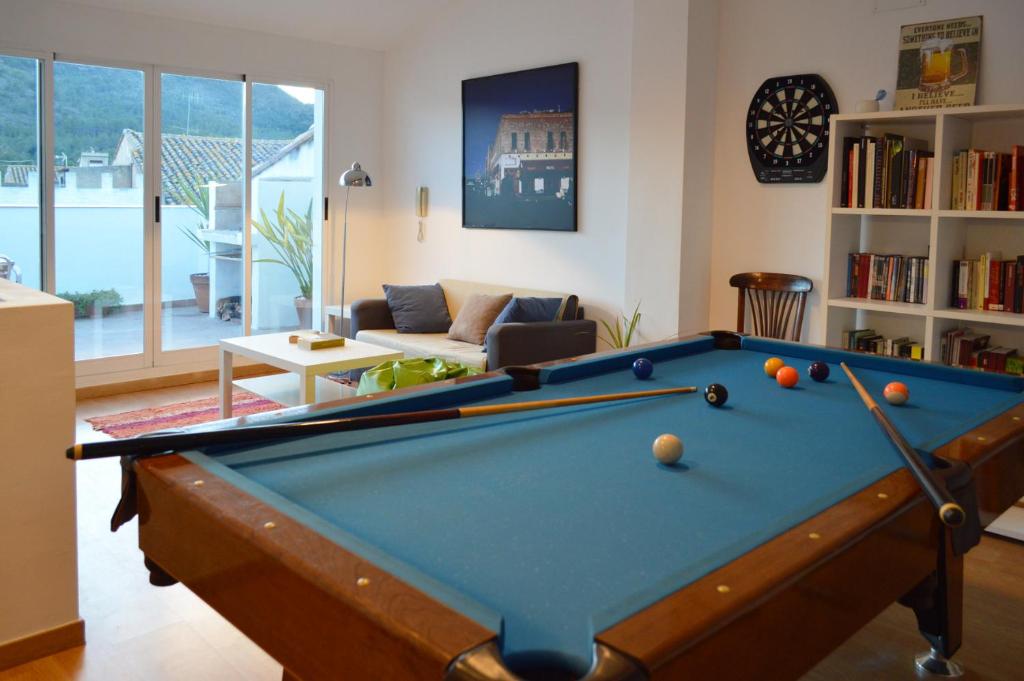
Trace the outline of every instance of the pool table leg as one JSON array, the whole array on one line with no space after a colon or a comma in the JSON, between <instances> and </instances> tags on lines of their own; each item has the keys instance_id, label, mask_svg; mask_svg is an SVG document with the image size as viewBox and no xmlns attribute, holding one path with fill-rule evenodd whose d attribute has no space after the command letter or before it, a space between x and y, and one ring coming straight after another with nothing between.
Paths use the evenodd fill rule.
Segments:
<instances>
[{"instance_id":1,"label":"pool table leg","mask_svg":"<svg viewBox=\"0 0 1024 681\"><path fill-rule=\"evenodd\" d=\"M963 672L962 666L950 659L960 647L962 642L963 600L963 556L954 552L951 531L944 527L940 532L936 571L900 601L914 610L920 631L931 646L931 650L917 657L916 664L920 670L941 676L960 676Z\"/></svg>"}]
</instances>

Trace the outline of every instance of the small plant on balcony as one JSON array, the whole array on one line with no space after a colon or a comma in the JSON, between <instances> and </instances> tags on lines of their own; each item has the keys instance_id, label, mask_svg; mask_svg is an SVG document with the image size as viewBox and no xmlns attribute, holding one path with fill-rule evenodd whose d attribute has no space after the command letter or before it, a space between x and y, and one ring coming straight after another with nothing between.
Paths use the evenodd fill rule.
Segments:
<instances>
[{"instance_id":1,"label":"small plant on balcony","mask_svg":"<svg viewBox=\"0 0 1024 681\"><path fill-rule=\"evenodd\" d=\"M274 215L269 215L261 207L259 218L253 220L253 226L262 237L267 240L277 254L278 258L260 258L252 261L279 264L289 269L295 279L300 293L295 302L301 326L308 327L311 321L311 308L313 273L313 234L312 199L303 215L285 206L285 192L282 191Z\"/></svg>"},{"instance_id":2,"label":"small plant on balcony","mask_svg":"<svg viewBox=\"0 0 1024 681\"><path fill-rule=\"evenodd\" d=\"M102 290L95 290L86 293L76 292L66 292L58 293L58 297L73 303L75 318L96 317L106 313L117 311L123 303L123 297L114 289L106 289Z\"/></svg>"}]
</instances>

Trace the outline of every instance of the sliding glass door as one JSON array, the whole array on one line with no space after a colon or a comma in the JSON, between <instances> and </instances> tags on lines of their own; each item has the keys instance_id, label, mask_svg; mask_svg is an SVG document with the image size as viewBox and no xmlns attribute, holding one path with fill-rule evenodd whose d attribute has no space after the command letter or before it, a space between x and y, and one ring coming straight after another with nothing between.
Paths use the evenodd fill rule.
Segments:
<instances>
[{"instance_id":1,"label":"sliding glass door","mask_svg":"<svg viewBox=\"0 0 1024 681\"><path fill-rule=\"evenodd\" d=\"M313 312L321 309L321 260L324 213L323 134L324 90L317 88L258 82L252 85L253 159L251 178L252 308L251 332L255 334L319 326L319 315Z\"/></svg>"},{"instance_id":2,"label":"sliding glass door","mask_svg":"<svg viewBox=\"0 0 1024 681\"><path fill-rule=\"evenodd\" d=\"M309 84L281 83L212 74L175 72L144 65L100 63L56 55L4 53L0 55L0 276L54 293L74 303L77 370L80 375L128 372L163 366L202 363L215 357L216 342L226 337L318 326L321 317L322 241L325 232L324 169L325 89Z\"/></svg>"},{"instance_id":3,"label":"sliding glass door","mask_svg":"<svg viewBox=\"0 0 1024 681\"><path fill-rule=\"evenodd\" d=\"M43 288L43 256L42 163L41 85L43 70L41 61L35 58L0 54L0 277L39 289Z\"/></svg>"},{"instance_id":4,"label":"sliding glass door","mask_svg":"<svg viewBox=\"0 0 1024 681\"><path fill-rule=\"evenodd\" d=\"M75 360L127 359L118 363L118 368L142 367L146 328L145 243L146 223L145 198L146 76L142 70L58 61L54 64L54 137L55 169L53 193L55 210L55 294L74 303L75 314Z\"/></svg>"},{"instance_id":5,"label":"sliding glass door","mask_svg":"<svg viewBox=\"0 0 1024 681\"><path fill-rule=\"evenodd\" d=\"M244 335L245 255L245 85L244 81L168 73L160 75L160 280L161 287L160 348L162 352L216 345L219 339Z\"/></svg>"}]
</instances>

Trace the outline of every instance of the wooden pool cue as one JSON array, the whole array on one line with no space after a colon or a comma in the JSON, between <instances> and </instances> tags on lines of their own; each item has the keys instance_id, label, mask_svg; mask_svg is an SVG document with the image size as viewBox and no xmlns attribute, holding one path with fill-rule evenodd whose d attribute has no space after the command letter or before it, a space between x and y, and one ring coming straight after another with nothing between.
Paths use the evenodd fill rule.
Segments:
<instances>
[{"instance_id":1,"label":"wooden pool cue","mask_svg":"<svg viewBox=\"0 0 1024 681\"><path fill-rule=\"evenodd\" d=\"M965 511L953 498L943 484L927 466L918 454L888 418L845 363L840 361L841 367L866 406L905 460L906 465L917 480L925 494L938 511L939 519L948 526L953 527L962 525L967 517Z\"/></svg>"},{"instance_id":2,"label":"wooden pool cue","mask_svg":"<svg viewBox=\"0 0 1024 681\"><path fill-rule=\"evenodd\" d=\"M217 445L231 445L391 426L509 413L696 392L695 386L651 390L500 404L329 419L304 422L246 426L225 429L179 433L157 434L126 439L75 444L66 451L67 459L82 460L120 456L144 456Z\"/></svg>"}]
</instances>

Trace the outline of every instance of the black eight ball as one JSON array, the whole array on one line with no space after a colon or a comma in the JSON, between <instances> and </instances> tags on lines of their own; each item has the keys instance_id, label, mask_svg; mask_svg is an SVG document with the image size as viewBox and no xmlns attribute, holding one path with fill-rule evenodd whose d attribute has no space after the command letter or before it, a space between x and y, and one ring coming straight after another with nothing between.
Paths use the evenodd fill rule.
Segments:
<instances>
[{"instance_id":1,"label":"black eight ball","mask_svg":"<svg viewBox=\"0 0 1024 681\"><path fill-rule=\"evenodd\" d=\"M715 407L720 407L724 405L728 398L728 392L725 386L717 383L712 383L707 386L704 391L704 397L708 404Z\"/></svg>"},{"instance_id":2,"label":"black eight ball","mask_svg":"<svg viewBox=\"0 0 1024 681\"><path fill-rule=\"evenodd\" d=\"M808 374L815 382L823 382L829 377L830 371L828 366L826 363L819 361L814 361L808 368Z\"/></svg>"}]
</instances>

